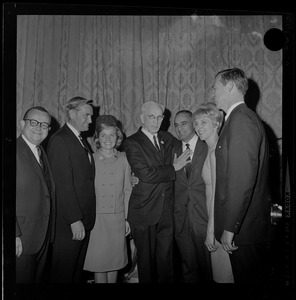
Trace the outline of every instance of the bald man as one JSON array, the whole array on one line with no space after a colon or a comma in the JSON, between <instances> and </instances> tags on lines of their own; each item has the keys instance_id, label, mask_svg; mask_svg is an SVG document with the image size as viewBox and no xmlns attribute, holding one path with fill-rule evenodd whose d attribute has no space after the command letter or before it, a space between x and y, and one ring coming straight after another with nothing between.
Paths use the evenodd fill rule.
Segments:
<instances>
[{"instance_id":1,"label":"bald man","mask_svg":"<svg viewBox=\"0 0 296 300\"><path fill-rule=\"evenodd\" d=\"M176 171L180 170L188 163L187 159L191 153L189 149L177 158L172 156L172 149L175 139L169 132L159 131L162 122L164 118L164 106L154 101L149 101L142 105L140 118L142 125L136 133L128 137L124 142L124 147L130 166L136 177L139 177L139 183L133 188L129 203L128 215L127 219L131 227L131 231L137 250L137 262L139 281L140 283L163 282L174 282L173 251L174 228L173 205L174 201L173 182L176 177Z\"/></svg>"}]
</instances>

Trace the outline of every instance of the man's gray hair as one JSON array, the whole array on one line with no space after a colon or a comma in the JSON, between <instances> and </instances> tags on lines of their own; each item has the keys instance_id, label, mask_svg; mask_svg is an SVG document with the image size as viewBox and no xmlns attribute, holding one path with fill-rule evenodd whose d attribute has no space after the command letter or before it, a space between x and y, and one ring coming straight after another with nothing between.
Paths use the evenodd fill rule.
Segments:
<instances>
[{"instance_id":1,"label":"man's gray hair","mask_svg":"<svg viewBox=\"0 0 296 300\"><path fill-rule=\"evenodd\" d=\"M86 104L92 104L93 102L93 100L89 100L79 96L76 96L67 101L65 108L65 110L68 120L69 118L69 111L75 109L76 109Z\"/></svg>"},{"instance_id":2,"label":"man's gray hair","mask_svg":"<svg viewBox=\"0 0 296 300\"><path fill-rule=\"evenodd\" d=\"M144 103L141 108L141 113L143 114L147 111L148 107L152 106L153 105L158 105L161 109L163 114L165 110L165 107L161 104L155 101L148 101Z\"/></svg>"}]
</instances>

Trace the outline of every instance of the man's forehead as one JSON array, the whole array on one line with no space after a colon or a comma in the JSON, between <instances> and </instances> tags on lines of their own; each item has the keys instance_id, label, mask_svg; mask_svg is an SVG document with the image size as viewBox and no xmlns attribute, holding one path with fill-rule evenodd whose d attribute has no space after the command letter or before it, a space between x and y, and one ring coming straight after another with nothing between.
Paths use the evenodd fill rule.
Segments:
<instances>
[{"instance_id":1,"label":"man's forehead","mask_svg":"<svg viewBox=\"0 0 296 300\"><path fill-rule=\"evenodd\" d=\"M92 114L93 112L93 110L91 106L87 104L80 106L78 110L84 113Z\"/></svg>"},{"instance_id":2,"label":"man's forehead","mask_svg":"<svg viewBox=\"0 0 296 300\"><path fill-rule=\"evenodd\" d=\"M50 115L49 117L48 113L35 109L34 109L32 110L28 113L27 119L28 118L36 118L34 119L39 118L45 118L50 119Z\"/></svg>"},{"instance_id":3,"label":"man's forehead","mask_svg":"<svg viewBox=\"0 0 296 300\"><path fill-rule=\"evenodd\" d=\"M148 113L157 113L162 114L162 110L159 106L155 105L152 105L148 107L147 110Z\"/></svg>"},{"instance_id":4,"label":"man's forehead","mask_svg":"<svg viewBox=\"0 0 296 300\"><path fill-rule=\"evenodd\" d=\"M191 117L186 113L179 113L179 114L175 116L175 123L191 122L189 121L191 121Z\"/></svg>"}]
</instances>

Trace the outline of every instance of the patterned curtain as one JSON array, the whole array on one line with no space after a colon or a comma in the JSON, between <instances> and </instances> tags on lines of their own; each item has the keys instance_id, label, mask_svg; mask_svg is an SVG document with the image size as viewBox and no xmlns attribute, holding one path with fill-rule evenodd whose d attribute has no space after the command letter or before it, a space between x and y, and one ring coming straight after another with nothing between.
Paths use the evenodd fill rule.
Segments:
<instances>
[{"instance_id":1,"label":"patterned curtain","mask_svg":"<svg viewBox=\"0 0 296 300\"><path fill-rule=\"evenodd\" d=\"M282 51L270 51L264 45L263 38L266 31L271 28L282 28L282 17L269 15L243 16L130 16L18 15L17 23L17 136L20 132L19 123L25 111L32 105L41 105L48 109L58 124L62 126L65 121L63 108L67 100L77 95L92 99L100 114L112 114L121 121L124 132L128 136L136 131L140 125L140 107L145 101L154 100L165 105L171 115L171 123L167 129L174 134L172 123L173 116L180 108L194 111L199 104L208 101L214 76L220 70L237 66L243 69L252 80L256 92L251 95L256 103L255 109L264 122L270 127L276 138L280 141L282 134Z\"/></svg>"}]
</instances>

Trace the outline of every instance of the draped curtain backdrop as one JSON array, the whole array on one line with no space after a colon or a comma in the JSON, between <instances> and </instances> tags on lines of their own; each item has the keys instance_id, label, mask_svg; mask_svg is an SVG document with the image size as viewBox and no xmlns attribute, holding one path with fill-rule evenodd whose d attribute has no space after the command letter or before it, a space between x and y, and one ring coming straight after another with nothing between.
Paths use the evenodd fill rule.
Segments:
<instances>
[{"instance_id":1,"label":"draped curtain backdrop","mask_svg":"<svg viewBox=\"0 0 296 300\"><path fill-rule=\"evenodd\" d=\"M164 105L169 111L172 117L168 130L174 134L172 120L175 113L181 109L195 110L198 105L208 101L215 74L222 69L236 67L242 68L257 87L255 110L261 118L272 130L279 141L282 135L282 51L270 51L264 45L263 36L269 28L282 28L282 17L269 15L239 16L122 16L18 15L17 23L17 136L20 132L19 122L28 108L34 105L45 106L60 126L65 123L64 106L67 100L78 95L94 100L94 105L99 108L99 114L112 114L121 121L124 133L128 136L136 131L140 125L140 107L145 101L154 100Z\"/></svg>"}]
</instances>

